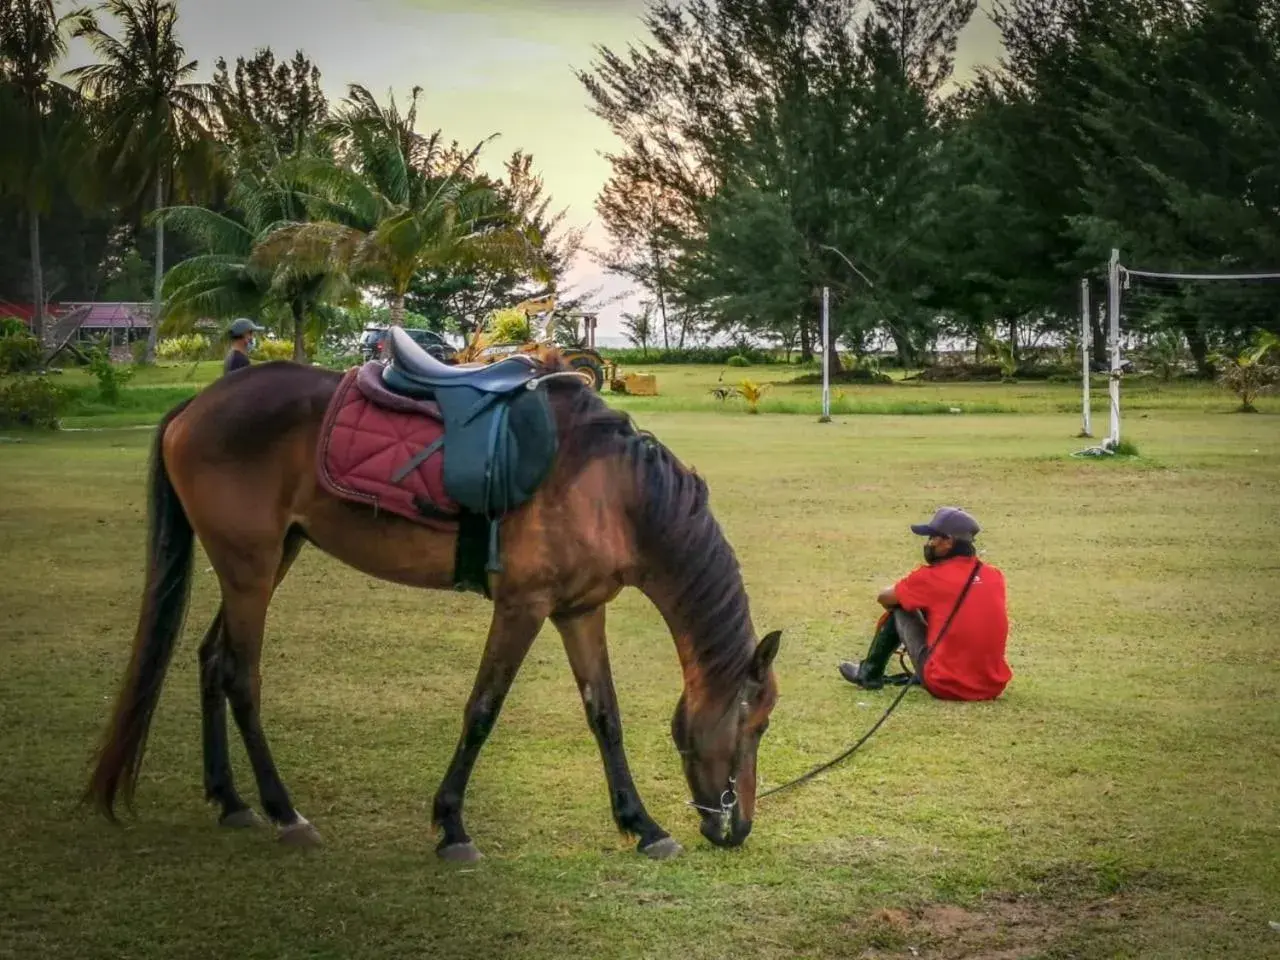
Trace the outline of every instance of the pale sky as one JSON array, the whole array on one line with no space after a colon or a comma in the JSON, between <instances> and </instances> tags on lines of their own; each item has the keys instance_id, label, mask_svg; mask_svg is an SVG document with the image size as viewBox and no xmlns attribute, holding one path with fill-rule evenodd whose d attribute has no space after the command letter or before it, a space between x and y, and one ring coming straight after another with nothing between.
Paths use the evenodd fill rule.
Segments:
<instances>
[{"instance_id":1,"label":"pale sky","mask_svg":"<svg viewBox=\"0 0 1280 960\"><path fill-rule=\"evenodd\" d=\"M181 36L189 55L200 60L202 74L211 74L215 57L249 56L259 47L270 46L280 60L301 49L320 67L327 95L336 102L351 82L361 83L383 100L391 90L403 104L415 84L423 87L418 124L426 132L440 127L446 136L469 146L496 132L502 135L484 151L488 169L500 173L502 161L518 148L531 152L557 207L567 207L573 224L587 227L587 245L604 248L607 239L595 216L594 200L610 171L603 155L615 145L608 128L588 111L588 98L572 70L590 66L596 44L618 49L646 38L641 19L646 0L179 0ZM958 73L994 58L999 34L981 11L961 38ZM579 291L602 287L605 295L626 290L626 283L607 277L585 256L568 279ZM600 336L615 337L623 304L605 308L600 317Z\"/></svg>"}]
</instances>

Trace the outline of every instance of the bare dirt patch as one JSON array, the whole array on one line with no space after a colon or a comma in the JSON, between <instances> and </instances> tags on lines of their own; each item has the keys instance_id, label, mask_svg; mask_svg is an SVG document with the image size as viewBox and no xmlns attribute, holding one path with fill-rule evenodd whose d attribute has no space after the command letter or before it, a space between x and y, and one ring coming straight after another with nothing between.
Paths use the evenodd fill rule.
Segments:
<instances>
[{"instance_id":1,"label":"bare dirt patch","mask_svg":"<svg viewBox=\"0 0 1280 960\"><path fill-rule=\"evenodd\" d=\"M916 957L925 960L1024 960L1054 955L1066 940L1074 940L1091 929L1101 931L1121 923L1132 909L1119 896L1082 904L1064 904L1014 896L992 896L971 907L937 903L924 905L911 910L884 908L875 911L862 923L851 924L867 945L862 957Z\"/></svg>"}]
</instances>

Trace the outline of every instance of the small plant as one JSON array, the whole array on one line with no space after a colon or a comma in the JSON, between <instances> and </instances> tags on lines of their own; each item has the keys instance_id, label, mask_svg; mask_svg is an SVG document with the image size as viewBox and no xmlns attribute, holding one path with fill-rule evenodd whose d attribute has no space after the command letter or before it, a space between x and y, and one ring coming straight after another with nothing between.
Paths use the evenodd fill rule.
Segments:
<instances>
[{"instance_id":1,"label":"small plant","mask_svg":"<svg viewBox=\"0 0 1280 960\"><path fill-rule=\"evenodd\" d=\"M1271 355L1280 355L1280 337L1264 331L1258 335L1253 346L1236 356L1218 354L1213 358L1218 368L1218 379L1221 384L1237 395L1241 402L1238 413L1258 413L1254 401L1261 395L1274 389L1280 382L1280 367L1271 362Z\"/></svg>"},{"instance_id":2,"label":"small plant","mask_svg":"<svg viewBox=\"0 0 1280 960\"><path fill-rule=\"evenodd\" d=\"M1015 378L1018 368L1018 362L1014 348L1011 344L1005 341L990 339L987 343L987 347L996 360L1002 380L1011 381Z\"/></svg>"},{"instance_id":3,"label":"small plant","mask_svg":"<svg viewBox=\"0 0 1280 960\"><path fill-rule=\"evenodd\" d=\"M41 353L39 341L23 328L14 332L6 332L0 339L0 375L7 375L21 373L33 370L40 365Z\"/></svg>"},{"instance_id":4,"label":"small plant","mask_svg":"<svg viewBox=\"0 0 1280 960\"><path fill-rule=\"evenodd\" d=\"M99 346L90 353L89 370L97 381L100 398L105 403L113 405L119 402L121 388L132 379L134 372L133 368L113 363L106 348Z\"/></svg>"},{"instance_id":5,"label":"small plant","mask_svg":"<svg viewBox=\"0 0 1280 960\"><path fill-rule=\"evenodd\" d=\"M66 392L45 379L38 377L22 377L0 384L0 427L9 428L16 427L57 429L59 417L68 400Z\"/></svg>"},{"instance_id":6,"label":"small plant","mask_svg":"<svg viewBox=\"0 0 1280 960\"><path fill-rule=\"evenodd\" d=\"M494 312L486 325L486 331L492 343L523 343L532 339L532 331L530 321L526 314L519 310L510 308Z\"/></svg>"},{"instance_id":7,"label":"small plant","mask_svg":"<svg viewBox=\"0 0 1280 960\"><path fill-rule=\"evenodd\" d=\"M734 393L745 401L747 405L747 413L752 414L758 414L758 404L769 388L769 384L758 385L747 379L743 379L734 390Z\"/></svg>"},{"instance_id":8,"label":"small plant","mask_svg":"<svg viewBox=\"0 0 1280 960\"><path fill-rule=\"evenodd\" d=\"M729 357L726 362L727 366L740 368L750 366L750 360L746 357L740 354L736 354Z\"/></svg>"},{"instance_id":9,"label":"small plant","mask_svg":"<svg viewBox=\"0 0 1280 960\"><path fill-rule=\"evenodd\" d=\"M1184 352L1184 348L1181 335L1173 331L1166 330L1158 333L1149 340L1143 352L1143 358L1163 382L1170 382L1182 364Z\"/></svg>"}]
</instances>

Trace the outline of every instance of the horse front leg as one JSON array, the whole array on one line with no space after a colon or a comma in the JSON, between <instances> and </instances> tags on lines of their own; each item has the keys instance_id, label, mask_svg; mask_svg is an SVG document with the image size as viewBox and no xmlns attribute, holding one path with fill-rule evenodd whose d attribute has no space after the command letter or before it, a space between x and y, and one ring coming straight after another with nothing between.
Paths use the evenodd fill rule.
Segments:
<instances>
[{"instance_id":1,"label":"horse front leg","mask_svg":"<svg viewBox=\"0 0 1280 960\"><path fill-rule=\"evenodd\" d=\"M447 860L467 862L479 859L480 853L465 830L462 815L463 801L469 777L483 745L496 722L503 703L513 681L545 618L513 604L504 604L495 608L484 653L464 714L463 730L447 772L435 796L433 806L433 823L444 832L437 848L438 855Z\"/></svg>"},{"instance_id":2,"label":"horse front leg","mask_svg":"<svg viewBox=\"0 0 1280 960\"><path fill-rule=\"evenodd\" d=\"M612 812L618 828L626 834L638 838L638 851L656 859L677 856L683 848L657 824L644 807L631 774L623 745L622 725L609 662L605 632L605 608L601 606L587 613L551 617L560 634L582 697L588 723L599 746L610 793Z\"/></svg>"}]
</instances>

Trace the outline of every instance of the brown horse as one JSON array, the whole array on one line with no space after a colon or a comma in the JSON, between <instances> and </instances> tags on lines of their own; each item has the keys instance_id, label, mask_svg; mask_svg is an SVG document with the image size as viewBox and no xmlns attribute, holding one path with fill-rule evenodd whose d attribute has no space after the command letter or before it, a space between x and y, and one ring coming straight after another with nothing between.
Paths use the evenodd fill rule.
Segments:
<instances>
[{"instance_id":1,"label":"brown horse","mask_svg":"<svg viewBox=\"0 0 1280 960\"><path fill-rule=\"evenodd\" d=\"M757 643L737 558L708 507L707 485L650 435L641 432L576 378L553 380L546 388L559 434L555 463L532 499L502 519L502 573L489 576L493 613L481 664L464 715L461 737L433 803L433 821L442 833L437 852L446 859L469 860L480 856L463 825L462 809L467 780L526 653L548 617L561 635L604 766L615 822L650 857L674 856L682 849L646 812L629 770L606 646L605 607L626 586L638 587L656 605L673 635L684 678L671 729L705 837L718 846L738 846L750 833L755 802L757 748L778 695L772 665L781 636L776 631ZM330 371L284 362L263 364L226 377L165 415L155 436L150 473L148 565L141 614L127 671L85 796L113 820L117 794L132 798L165 671L182 628L192 571L194 538L199 537L220 582L222 603L199 649L205 791L226 825L246 826L260 822L234 788L228 753L226 706L228 701L252 765L263 808L285 842L317 843L320 835L296 810L274 764L260 720L260 664L265 618L274 592L305 542L374 577L427 589L452 589L457 536L330 496L317 482L316 456L324 414L341 376Z\"/></svg>"}]
</instances>

